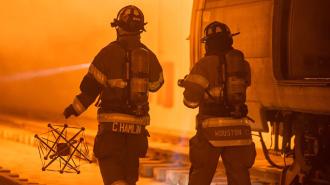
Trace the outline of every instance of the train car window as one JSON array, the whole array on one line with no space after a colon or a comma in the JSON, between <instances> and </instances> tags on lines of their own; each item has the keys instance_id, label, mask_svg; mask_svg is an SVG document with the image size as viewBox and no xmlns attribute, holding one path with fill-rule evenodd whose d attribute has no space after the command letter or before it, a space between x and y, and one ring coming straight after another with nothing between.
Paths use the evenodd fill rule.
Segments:
<instances>
[{"instance_id":1,"label":"train car window","mask_svg":"<svg viewBox=\"0 0 330 185\"><path fill-rule=\"evenodd\" d=\"M330 0L278 0L274 7L275 19L274 24L273 41L275 72L279 69L276 76L283 80L330 80Z\"/></svg>"}]
</instances>

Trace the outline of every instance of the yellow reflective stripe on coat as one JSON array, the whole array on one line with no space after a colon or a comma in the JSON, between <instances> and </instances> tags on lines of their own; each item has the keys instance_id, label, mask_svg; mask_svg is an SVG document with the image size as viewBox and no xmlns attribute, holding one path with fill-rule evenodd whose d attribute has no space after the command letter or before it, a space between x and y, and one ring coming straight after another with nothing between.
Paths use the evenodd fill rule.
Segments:
<instances>
[{"instance_id":1,"label":"yellow reflective stripe on coat","mask_svg":"<svg viewBox=\"0 0 330 185\"><path fill-rule=\"evenodd\" d=\"M107 81L107 79L106 75L102 73L98 68L97 70L97 67L92 64L91 64L89 68L89 73L94 77L96 81L103 85L106 85Z\"/></svg>"},{"instance_id":2,"label":"yellow reflective stripe on coat","mask_svg":"<svg viewBox=\"0 0 330 185\"><path fill-rule=\"evenodd\" d=\"M149 89L150 91L154 91L156 90L163 84L164 80L163 76L163 72L161 72L159 76L159 79L157 81L153 82L149 82Z\"/></svg>"},{"instance_id":3,"label":"yellow reflective stripe on coat","mask_svg":"<svg viewBox=\"0 0 330 185\"><path fill-rule=\"evenodd\" d=\"M126 123L142 125L149 125L150 123L150 117L148 116L144 116L140 117L132 115L119 113L99 113L97 117L98 121L102 123L107 122L115 122Z\"/></svg>"},{"instance_id":4,"label":"yellow reflective stripe on coat","mask_svg":"<svg viewBox=\"0 0 330 185\"><path fill-rule=\"evenodd\" d=\"M200 102L194 102L190 101L185 98L184 97L183 103L184 101L184 104L190 108L194 108L198 107L199 103Z\"/></svg>"},{"instance_id":5,"label":"yellow reflective stripe on coat","mask_svg":"<svg viewBox=\"0 0 330 185\"><path fill-rule=\"evenodd\" d=\"M77 114L80 114L86 110L86 109L77 97L75 97L75 99L73 101L72 105Z\"/></svg>"},{"instance_id":6,"label":"yellow reflective stripe on coat","mask_svg":"<svg viewBox=\"0 0 330 185\"><path fill-rule=\"evenodd\" d=\"M111 79L107 81L109 82L108 83L110 87L112 87L125 88L127 86L127 82L122 79Z\"/></svg>"},{"instance_id":7,"label":"yellow reflective stripe on coat","mask_svg":"<svg viewBox=\"0 0 330 185\"><path fill-rule=\"evenodd\" d=\"M241 118L235 119L231 117L215 117L213 118L209 118L203 121L202 126L203 128L216 127L236 126L244 125L243 126L249 125L248 123L248 119L246 118Z\"/></svg>"},{"instance_id":8,"label":"yellow reflective stripe on coat","mask_svg":"<svg viewBox=\"0 0 330 185\"><path fill-rule=\"evenodd\" d=\"M190 82L198 85L205 89L206 88L208 87L209 83L208 79L201 75L197 74L189 74L185 80L186 82Z\"/></svg>"}]
</instances>

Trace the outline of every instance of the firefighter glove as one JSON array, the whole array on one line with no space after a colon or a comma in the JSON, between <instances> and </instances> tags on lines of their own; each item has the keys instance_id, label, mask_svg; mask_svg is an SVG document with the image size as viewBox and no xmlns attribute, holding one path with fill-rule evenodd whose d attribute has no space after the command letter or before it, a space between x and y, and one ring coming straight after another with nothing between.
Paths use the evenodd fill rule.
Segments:
<instances>
[{"instance_id":1,"label":"firefighter glove","mask_svg":"<svg viewBox=\"0 0 330 185\"><path fill-rule=\"evenodd\" d=\"M69 105L64 111L63 114L65 118L66 119L68 119L70 116L75 115L73 116L78 116L78 115L74 109L72 105L73 104Z\"/></svg>"}]
</instances>

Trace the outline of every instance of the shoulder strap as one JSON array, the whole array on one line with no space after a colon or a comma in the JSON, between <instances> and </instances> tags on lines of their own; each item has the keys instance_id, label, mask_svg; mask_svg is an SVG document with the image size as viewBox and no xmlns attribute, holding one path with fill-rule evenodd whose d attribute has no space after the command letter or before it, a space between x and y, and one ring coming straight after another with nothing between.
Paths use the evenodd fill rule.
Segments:
<instances>
[{"instance_id":1,"label":"shoulder strap","mask_svg":"<svg viewBox=\"0 0 330 185\"><path fill-rule=\"evenodd\" d=\"M219 75L218 79L218 83L222 86L223 100L224 106L226 106L228 105L227 96L227 87L226 83L227 79L227 63L226 58L224 54L219 54L221 55L218 55L219 60L218 71Z\"/></svg>"}]
</instances>

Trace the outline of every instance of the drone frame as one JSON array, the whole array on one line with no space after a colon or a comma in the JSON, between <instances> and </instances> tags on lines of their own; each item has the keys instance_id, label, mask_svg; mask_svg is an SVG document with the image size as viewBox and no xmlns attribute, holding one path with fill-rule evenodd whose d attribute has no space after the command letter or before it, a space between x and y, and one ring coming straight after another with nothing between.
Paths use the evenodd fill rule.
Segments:
<instances>
[{"instance_id":1,"label":"drone frame","mask_svg":"<svg viewBox=\"0 0 330 185\"><path fill-rule=\"evenodd\" d=\"M90 164L93 161L87 156L89 152L88 147L85 141L85 137L84 133L85 129L84 127L79 128L75 127L70 127L66 124L62 125L55 125L53 126L49 123L48 125L49 131L43 134L37 135L36 133L35 137L38 143L38 149L40 158L42 162L42 171L58 171L63 174L64 172L69 173L76 172L78 175L80 172L79 168L80 166L80 159L88 161ZM60 164L60 170L54 170L48 169L51 165L58 160ZM74 129L79 131L70 138L67 137L68 133L68 129ZM79 163L77 165L73 157L77 157L79 159ZM49 140L49 135L52 135L55 141ZM42 136L48 133L48 138ZM52 159L49 161L48 163L48 159Z\"/></svg>"}]
</instances>

